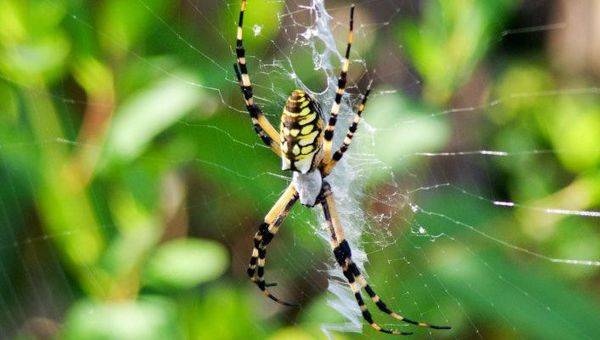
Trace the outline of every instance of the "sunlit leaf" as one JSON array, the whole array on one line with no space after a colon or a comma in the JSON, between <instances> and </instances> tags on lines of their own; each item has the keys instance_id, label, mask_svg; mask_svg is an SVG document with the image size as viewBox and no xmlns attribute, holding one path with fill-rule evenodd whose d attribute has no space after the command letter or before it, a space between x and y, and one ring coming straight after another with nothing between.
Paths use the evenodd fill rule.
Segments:
<instances>
[{"instance_id":1,"label":"sunlit leaf","mask_svg":"<svg viewBox=\"0 0 600 340\"><path fill-rule=\"evenodd\" d=\"M366 131L357 133L365 134L360 140L358 148L362 144L377 155L377 159L382 160L387 166L396 167L414 161L411 155L418 152L439 150L445 145L449 137L449 127L442 119L428 116L423 109L410 103L399 95L388 95L374 98L369 104L368 111L365 115L366 122L375 130L369 132L373 133L373 141ZM369 130L368 126L362 126L360 130ZM380 167L381 172L388 172L390 171ZM374 147L368 143L374 143L381 147Z\"/></svg>"},{"instance_id":2,"label":"sunlit leaf","mask_svg":"<svg viewBox=\"0 0 600 340\"><path fill-rule=\"evenodd\" d=\"M129 161L138 156L158 134L181 118L202 102L203 92L199 87L193 85L194 81L187 73L179 72L157 82L130 98L119 107L108 137L106 148L107 152L106 158L107 162L118 160L124 162Z\"/></svg>"},{"instance_id":3,"label":"sunlit leaf","mask_svg":"<svg viewBox=\"0 0 600 340\"><path fill-rule=\"evenodd\" d=\"M63 68L70 50L70 41L58 25L65 13L65 9L60 2L40 1L27 5L21 2L9 1L3 1L0 17L0 72L8 79L24 85L31 85L43 80L52 80L65 71Z\"/></svg>"},{"instance_id":4,"label":"sunlit leaf","mask_svg":"<svg viewBox=\"0 0 600 340\"><path fill-rule=\"evenodd\" d=\"M74 305L67 314L62 336L66 339L176 339L182 335L178 332L174 305L167 299L155 297L151 297L136 301L128 301L108 303L99 303L88 300L82 300Z\"/></svg>"},{"instance_id":5,"label":"sunlit leaf","mask_svg":"<svg viewBox=\"0 0 600 340\"><path fill-rule=\"evenodd\" d=\"M227 268L229 262L227 252L224 247L217 243L212 241L195 239L178 239L166 243L160 246L150 258L146 266L144 278L147 285L160 288L190 288L201 283L215 279L222 275Z\"/></svg>"}]
</instances>

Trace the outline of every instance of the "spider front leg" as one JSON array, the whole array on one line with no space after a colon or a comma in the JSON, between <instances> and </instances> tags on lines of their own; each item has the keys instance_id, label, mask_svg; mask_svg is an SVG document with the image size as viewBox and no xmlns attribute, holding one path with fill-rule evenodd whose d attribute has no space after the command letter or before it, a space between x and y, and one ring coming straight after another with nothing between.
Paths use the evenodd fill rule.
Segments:
<instances>
[{"instance_id":1,"label":"spider front leg","mask_svg":"<svg viewBox=\"0 0 600 340\"><path fill-rule=\"evenodd\" d=\"M372 85L372 80L370 82L360 104L351 124L341 147L333 154L332 158L329 162L324 165L323 172L323 176L329 175L337 163L343 156L348 149L351 143L356 132L361 119L362 114L366 106L367 100L370 93Z\"/></svg>"},{"instance_id":2,"label":"spider front leg","mask_svg":"<svg viewBox=\"0 0 600 340\"><path fill-rule=\"evenodd\" d=\"M341 266L344 276L347 280L353 292L360 309L363 317L369 324L373 328L378 331L389 334L408 335L413 334L409 332L402 332L395 330L385 329L374 322L372 316L364 302L361 293L361 288L365 290L379 310L398 320L421 327L425 327L435 329L450 329L450 326L439 326L409 319L389 309L387 306L369 285L357 266L352 260L350 247L344 236L344 232L339 219L330 187L328 183L324 181L322 193L321 203L328 228L331 234L331 243L337 263Z\"/></svg>"},{"instance_id":3,"label":"spider front leg","mask_svg":"<svg viewBox=\"0 0 600 340\"><path fill-rule=\"evenodd\" d=\"M275 284L267 284L264 279L264 269L266 258L266 248L278 231L280 226L299 197L294 185L291 183L265 217L264 221L260 226L254 237L254 246L247 271L249 277L267 297L276 302L288 306L296 306L296 304L289 303L281 300L269 292L267 287L277 285Z\"/></svg>"},{"instance_id":4,"label":"spider front leg","mask_svg":"<svg viewBox=\"0 0 600 340\"><path fill-rule=\"evenodd\" d=\"M347 75L349 67L350 50L352 45L353 37L354 15L355 6L352 4L350 11L350 16L349 29L347 41L347 45L345 55L342 61L342 67L338 83L334 102L331 109L330 116L327 126L324 132L324 158L325 162L329 162L331 158L332 144L337 117L338 116L342 98L345 92L347 80Z\"/></svg>"},{"instance_id":5,"label":"spider front leg","mask_svg":"<svg viewBox=\"0 0 600 340\"><path fill-rule=\"evenodd\" d=\"M264 143L271 148L276 155L280 156L281 152L279 142L279 134L264 115L259 106L255 103L253 95L253 89L246 64L245 51L243 43L243 21L246 8L246 0L242 0L238 23L236 45L236 50L237 62L234 66L234 70L245 102L246 108L252 120L255 131Z\"/></svg>"}]
</instances>

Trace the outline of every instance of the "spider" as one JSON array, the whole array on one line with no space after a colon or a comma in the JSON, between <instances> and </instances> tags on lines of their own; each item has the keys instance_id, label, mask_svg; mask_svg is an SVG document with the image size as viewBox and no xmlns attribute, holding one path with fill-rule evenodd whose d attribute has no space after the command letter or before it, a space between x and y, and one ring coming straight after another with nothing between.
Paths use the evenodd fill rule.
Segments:
<instances>
[{"instance_id":1,"label":"spider","mask_svg":"<svg viewBox=\"0 0 600 340\"><path fill-rule=\"evenodd\" d=\"M292 181L268 213L254 236L254 246L247 271L248 276L268 298L283 305L292 306L296 305L282 300L273 295L268 288L277 283L266 283L264 277L264 269L266 258L266 249L291 209L298 200L306 207L321 205L328 230L331 235L331 244L335 258L349 284L364 318L373 329L384 333L402 335L409 335L413 333L383 328L373 320L372 316L363 300L360 289L364 289L378 309L396 319L413 325L435 329L450 329L450 326L438 326L406 318L388 308L367 282L357 266L352 260L350 247L344 236L344 232L335 205L332 190L326 179L347 150L357 129L371 89L372 82L369 84L340 148L332 155L332 142L341 100L345 92L350 53L353 37L354 5L351 6L347 46L343 60L335 97L327 124L324 128L324 118L319 103L303 90L294 90L287 100L281 116L280 131L275 130L253 99L253 88L248 73L243 42L243 20L248 0L242 0L237 31L236 49L237 59L234 68L243 97L255 131L262 140L282 160L282 170L292 170Z\"/></svg>"}]
</instances>

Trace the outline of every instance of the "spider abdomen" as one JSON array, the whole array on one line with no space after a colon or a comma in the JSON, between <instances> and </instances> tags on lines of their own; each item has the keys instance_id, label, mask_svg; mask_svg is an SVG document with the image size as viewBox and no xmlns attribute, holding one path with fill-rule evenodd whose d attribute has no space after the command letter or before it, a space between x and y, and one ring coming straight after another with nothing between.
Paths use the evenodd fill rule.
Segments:
<instances>
[{"instance_id":1,"label":"spider abdomen","mask_svg":"<svg viewBox=\"0 0 600 340\"><path fill-rule=\"evenodd\" d=\"M322 148L323 140L322 136L323 128L323 120L321 111L316 101L315 101L303 91L295 90L288 99L281 118L280 130L282 157L282 169L296 171L304 174L316 168L322 154Z\"/></svg>"}]
</instances>

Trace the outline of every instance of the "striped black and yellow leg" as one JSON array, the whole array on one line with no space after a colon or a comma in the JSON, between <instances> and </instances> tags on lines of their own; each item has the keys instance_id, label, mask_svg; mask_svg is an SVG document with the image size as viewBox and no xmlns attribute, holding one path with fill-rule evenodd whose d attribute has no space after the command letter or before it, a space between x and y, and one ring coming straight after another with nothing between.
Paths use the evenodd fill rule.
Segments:
<instances>
[{"instance_id":1,"label":"striped black and yellow leg","mask_svg":"<svg viewBox=\"0 0 600 340\"><path fill-rule=\"evenodd\" d=\"M337 117L338 116L342 98L345 92L347 80L347 75L349 67L350 50L352 45L353 37L354 15L355 8L352 4L350 11L350 17L349 30L346 50L344 58L342 61L342 67L338 83L334 102L332 106L328 123L324 133L324 159L327 163L331 158L332 148L332 144Z\"/></svg>"},{"instance_id":2,"label":"striped black and yellow leg","mask_svg":"<svg viewBox=\"0 0 600 340\"><path fill-rule=\"evenodd\" d=\"M294 304L283 301L270 293L267 287L276 285L274 284L267 284L264 279L264 269L266 258L266 248L278 231L281 225L298 198L298 194L293 185L290 185L281 196L265 217L264 221L260 226L254 237L254 245L247 273L249 277L267 297L276 302L288 306L297 306Z\"/></svg>"},{"instance_id":3,"label":"striped black and yellow leg","mask_svg":"<svg viewBox=\"0 0 600 340\"><path fill-rule=\"evenodd\" d=\"M343 274L346 278L354 295L363 317L372 328L383 333L401 335L411 335L411 332L404 332L383 328L374 321L370 312L365 304L361 294L359 285L349 266L351 262L351 253L349 245L344 237L344 232L339 219L329 184L324 182L322 191L320 201L328 228L331 234L331 244L335 258L338 263L342 268Z\"/></svg>"},{"instance_id":4,"label":"striped black and yellow leg","mask_svg":"<svg viewBox=\"0 0 600 340\"><path fill-rule=\"evenodd\" d=\"M345 138L342 145L339 150L334 153L330 162L325 164L323 175L326 176L331 173L331 172L339 160L340 161L344 154L348 149L351 143L356 132L361 119L361 117L366 105L368 97L371 91L372 81L369 84L355 115L352 123L349 128Z\"/></svg>"},{"instance_id":5,"label":"striped black and yellow leg","mask_svg":"<svg viewBox=\"0 0 600 340\"><path fill-rule=\"evenodd\" d=\"M234 70L243 95L246 107L252 120L255 131L264 143L268 146L279 156L281 155L279 140L279 134L270 123L254 100L253 93L253 89L246 64L245 49L243 45L243 21L246 8L246 0L242 0L237 30L236 48L237 64L234 64Z\"/></svg>"},{"instance_id":6,"label":"striped black and yellow leg","mask_svg":"<svg viewBox=\"0 0 600 340\"><path fill-rule=\"evenodd\" d=\"M370 297L373 302L375 303L379 310L387 314L396 319L416 326L429 328L436 329L451 329L451 326L442 326L434 325L427 323L406 318L403 316L389 309L385 303L381 299L370 286L364 277L361 273L358 267L351 260L347 260L349 261L348 267L350 271L355 278L358 283L367 293Z\"/></svg>"}]
</instances>

